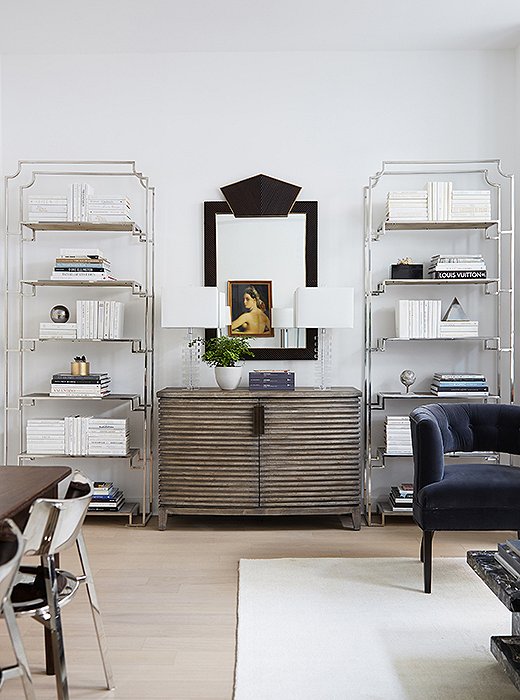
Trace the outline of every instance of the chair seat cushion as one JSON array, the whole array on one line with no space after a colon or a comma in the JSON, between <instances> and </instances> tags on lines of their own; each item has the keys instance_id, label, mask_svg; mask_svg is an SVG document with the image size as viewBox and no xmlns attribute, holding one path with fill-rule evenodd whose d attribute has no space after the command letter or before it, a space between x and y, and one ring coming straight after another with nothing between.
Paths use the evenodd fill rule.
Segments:
<instances>
[{"instance_id":1,"label":"chair seat cushion","mask_svg":"<svg viewBox=\"0 0 520 700\"><path fill-rule=\"evenodd\" d=\"M483 464L454 464L446 465L443 479L422 488L415 497L413 512L415 521L425 530L520 530L520 468L492 463Z\"/></svg>"}]
</instances>

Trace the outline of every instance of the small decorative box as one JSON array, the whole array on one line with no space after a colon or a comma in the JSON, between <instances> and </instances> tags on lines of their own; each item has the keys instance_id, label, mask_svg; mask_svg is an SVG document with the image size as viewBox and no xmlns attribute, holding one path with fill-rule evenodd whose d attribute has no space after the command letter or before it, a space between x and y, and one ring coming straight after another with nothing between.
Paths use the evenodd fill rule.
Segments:
<instances>
[{"instance_id":1,"label":"small decorative box","mask_svg":"<svg viewBox=\"0 0 520 700\"><path fill-rule=\"evenodd\" d=\"M423 264L415 264L391 264L391 279L423 279Z\"/></svg>"}]
</instances>

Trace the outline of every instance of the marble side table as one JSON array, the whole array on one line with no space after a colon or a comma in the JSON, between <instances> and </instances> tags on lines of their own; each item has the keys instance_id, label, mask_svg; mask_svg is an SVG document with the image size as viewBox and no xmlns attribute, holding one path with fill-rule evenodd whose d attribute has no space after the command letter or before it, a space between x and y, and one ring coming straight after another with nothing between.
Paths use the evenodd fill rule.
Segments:
<instances>
[{"instance_id":1,"label":"marble side table","mask_svg":"<svg viewBox=\"0 0 520 700\"><path fill-rule=\"evenodd\" d=\"M490 643L491 651L517 689L520 691L520 580L508 572L494 557L495 551L468 551L467 556L467 562L499 599L512 612L512 636L492 636Z\"/></svg>"}]
</instances>

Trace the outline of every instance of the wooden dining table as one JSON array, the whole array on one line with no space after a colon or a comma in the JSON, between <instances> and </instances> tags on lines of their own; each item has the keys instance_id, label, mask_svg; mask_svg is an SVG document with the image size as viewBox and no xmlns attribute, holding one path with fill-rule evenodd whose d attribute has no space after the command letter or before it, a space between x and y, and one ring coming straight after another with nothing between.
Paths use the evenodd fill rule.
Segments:
<instances>
[{"instance_id":1,"label":"wooden dining table","mask_svg":"<svg viewBox=\"0 0 520 700\"><path fill-rule=\"evenodd\" d=\"M35 500L41 497L54 498L58 497L58 484L72 473L71 467L41 466L0 466L0 520L7 518L13 519L22 530L25 525L30 507ZM54 674L51 640L49 630L45 628L45 641L46 671L48 675Z\"/></svg>"}]
</instances>

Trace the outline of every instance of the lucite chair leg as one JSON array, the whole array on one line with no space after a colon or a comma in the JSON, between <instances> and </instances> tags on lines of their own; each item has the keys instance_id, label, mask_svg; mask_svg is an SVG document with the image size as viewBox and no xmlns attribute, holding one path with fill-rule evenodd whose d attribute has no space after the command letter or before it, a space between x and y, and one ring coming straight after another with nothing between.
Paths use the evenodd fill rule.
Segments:
<instances>
[{"instance_id":1,"label":"lucite chair leg","mask_svg":"<svg viewBox=\"0 0 520 700\"><path fill-rule=\"evenodd\" d=\"M32 679L25 651L16 620L10 601L6 600L3 607L3 615L11 642L17 664L17 669L4 669L4 676L8 679L11 675L10 670L13 676L20 676L22 681L24 691L26 700L36 700Z\"/></svg>"},{"instance_id":2,"label":"lucite chair leg","mask_svg":"<svg viewBox=\"0 0 520 700\"><path fill-rule=\"evenodd\" d=\"M103 666L107 689L110 690L114 688L114 683L112 670L108 655L108 646L100 609L89 562L86 545L81 531L76 540L78 552L82 568L85 578L85 582L98 643Z\"/></svg>"},{"instance_id":3,"label":"lucite chair leg","mask_svg":"<svg viewBox=\"0 0 520 700\"><path fill-rule=\"evenodd\" d=\"M46 624L50 632L54 664L55 677L58 700L69 700L68 680L67 675L60 607L58 601L58 581L54 557L51 555L42 559L42 564L44 565L46 573L45 582L47 599L49 611L49 619Z\"/></svg>"}]
</instances>

